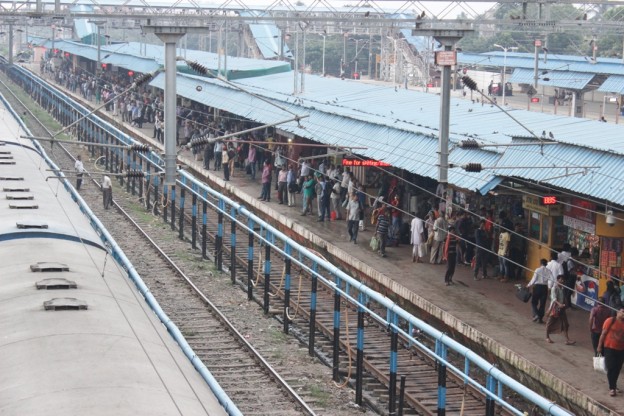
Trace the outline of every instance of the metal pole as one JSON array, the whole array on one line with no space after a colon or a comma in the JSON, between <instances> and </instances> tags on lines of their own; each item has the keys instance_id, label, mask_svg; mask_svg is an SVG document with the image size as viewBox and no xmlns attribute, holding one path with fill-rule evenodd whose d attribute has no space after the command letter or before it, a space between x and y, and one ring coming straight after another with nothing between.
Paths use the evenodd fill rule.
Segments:
<instances>
[{"instance_id":1,"label":"metal pole","mask_svg":"<svg viewBox=\"0 0 624 416\"><path fill-rule=\"evenodd\" d=\"M535 90L537 90L538 80L538 61L539 57L538 48L538 44L542 44L539 40L535 40L534 59L534 85Z\"/></svg>"},{"instance_id":2,"label":"metal pole","mask_svg":"<svg viewBox=\"0 0 624 416\"><path fill-rule=\"evenodd\" d=\"M299 35L297 27L295 25L295 37L294 60L293 77L294 75L293 83L294 81L293 88L293 95L296 95L298 90L298 60L299 52L298 54L299 48Z\"/></svg>"},{"instance_id":3,"label":"metal pole","mask_svg":"<svg viewBox=\"0 0 624 416\"><path fill-rule=\"evenodd\" d=\"M9 42L8 46L9 52L8 50L9 58L9 65L13 65L13 41L14 43L13 36L13 23L9 24L9 34L8 38Z\"/></svg>"},{"instance_id":4,"label":"metal pole","mask_svg":"<svg viewBox=\"0 0 624 416\"><path fill-rule=\"evenodd\" d=\"M165 171L164 186L175 186L177 166L176 165L177 154L176 149L176 73L177 69L176 62L176 42L185 34L173 33L155 33L165 44L165 79L164 116L165 130L164 134L165 152Z\"/></svg>"},{"instance_id":5,"label":"metal pole","mask_svg":"<svg viewBox=\"0 0 624 416\"><path fill-rule=\"evenodd\" d=\"M301 82L301 87L300 92L304 93L305 89L305 82L306 60L306 32L305 27L303 30L302 28L303 40L303 54L302 61Z\"/></svg>"},{"instance_id":6,"label":"metal pole","mask_svg":"<svg viewBox=\"0 0 624 416\"><path fill-rule=\"evenodd\" d=\"M326 35L323 35L322 55L322 76L325 76L325 53L326 39Z\"/></svg>"},{"instance_id":7,"label":"metal pole","mask_svg":"<svg viewBox=\"0 0 624 416\"><path fill-rule=\"evenodd\" d=\"M372 44L373 40L372 33L369 34L369 38L368 65L368 75L369 79L373 79L372 76Z\"/></svg>"},{"instance_id":8,"label":"metal pole","mask_svg":"<svg viewBox=\"0 0 624 416\"><path fill-rule=\"evenodd\" d=\"M203 200L205 201L202 201L202 227L201 234L202 254L202 258L206 259L207 257L207 201Z\"/></svg>"},{"instance_id":9,"label":"metal pole","mask_svg":"<svg viewBox=\"0 0 624 416\"><path fill-rule=\"evenodd\" d=\"M396 415L396 388L397 374L398 352L398 332L397 328L398 322L398 314L392 313L391 343L390 358L390 366L389 389L389 415Z\"/></svg>"},{"instance_id":10,"label":"metal pole","mask_svg":"<svg viewBox=\"0 0 624 416\"><path fill-rule=\"evenodd\" d=\"M96 22L97 32L97 67L95 72L96 76L101 72L101 45L100 28L100 24Z\"/></svg>"},{"instance_id":11,"label":"metal pole","mask_svg":"<svg viewBox=\"0 0 624 416\"><path fill-rule=\"evenodd\" d=\"M444 65L442 71L441 99L440 116L440 125L439 129L440 133L439 142L439 170L438 179L439 183L446 184L448 183L448 144L449 137L450 107L450 89L451 69L451 65ZM445 51L452 51L452 45L445 45L444 47Z\"/></svg>"},{"instance_id":12,"label":"metal pole","mask_svg":"<svg viewBox=\"0 0 624 416\"><path fill-rule=\"evenodd\" d=\"M400 379L400 388L399 399L398 416L403 416L404 404L405 390L406 376L402 375Z\"/></svg>"},{"instance_id":13,"label":"metal pole","mask_svg":"<svg viewBox=\"0 0 624 416\"><path fill-rule=\"evenodd\" d=\"M504 61L503 70L501 78L503 91L502 92L502 103L503 107L505 105L505 101L506 91L505 85L506 65L506 60L508 48L506 47L502 50L504 50Z\"/></svg>"}]
</instances>

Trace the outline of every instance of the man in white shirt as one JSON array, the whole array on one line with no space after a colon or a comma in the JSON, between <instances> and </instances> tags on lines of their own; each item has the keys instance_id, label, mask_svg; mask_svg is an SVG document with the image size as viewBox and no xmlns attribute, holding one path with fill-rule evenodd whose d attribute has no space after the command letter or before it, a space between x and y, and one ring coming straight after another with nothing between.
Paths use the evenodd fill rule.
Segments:
<instances>
[{"instance_id":1,"label":"man in white shirt","mask_svg":"<svg viewBox=\"0 0 624 416\"><path fill-rule=\"evenodd\" d=\"M76 190L79 191L81 187L83 175L85 171L83 163L81 160L81 155L77 155L76 158L75 164L76 178Z\"/></svg>"},{"instance_id":2,"label":"man in white shirt","mask_svg":"<svg viewBox=\"0 0 624 416\"><path fill-rule=\"evenodd\" d=\"M527 288L532 288L532 299L531 301L533 317L534 322L544 323L543 319L545 311L545 307L548 296L548 287L551 280L551 273L547 266L547 259L540 259L540 266L536 269L532 278L527 285Z\"/></svg>"},{"instance_id":3,"label":"man in white shirt","mask_svg":"<svg viewBox=\"0 0 624 416\"><path fill-rule=\"evenodd\" d=\"M412 262L420 263L421 262L420 258L426 256L426 249L424 237L424 221L416 216L413 212L414 217L411 223L411 242L413 246L412 253Z\"/></svg>"},{"instance_id":4,"label":"man in white shirt","mask_svg":"<svg viewBox=\"0 0 624 416\"><path fill-rule=\"evenodd\" d=\"M104 209L107 210L112 202L112 183L110 178L108 175L104 175L103 178L102 182L103 202Z\"/></svg>"},{"instance_id":5,"label":"man in white shirt","mask_svg":"<svg viewBox=\"0 0 624 416\"><path fill-rule=\"evenodd\" d=\"M558 262L557 257L558 259L558 253L552 250L551 255L551 260L548 262L546 267L549 269L550 273L548 284L549 290L556 284L557 276L564 275L564 271L562 265Z\"/></svg>"}]
</instances>

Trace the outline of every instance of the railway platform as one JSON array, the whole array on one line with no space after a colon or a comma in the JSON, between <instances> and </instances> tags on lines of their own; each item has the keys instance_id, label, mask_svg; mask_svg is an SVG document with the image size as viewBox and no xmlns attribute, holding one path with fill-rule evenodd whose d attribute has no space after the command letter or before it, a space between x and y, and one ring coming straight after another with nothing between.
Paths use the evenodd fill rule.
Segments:
<instances>
[{"instance_id":1,"label":"railway platform","mask_svg":"<svg viewBox=\"0 0 624 416\"><path fill-rule=\"evenodd\" d=\"M225 182L221 171L207 171L202 168L202 162L196 162L187 150L180 154L193 168L207 175L215 186L219 186L232 196L288 228L318 251L352 266L352 270L370 286L392 298L409 311L408 304L424 311L416 316L430 316L430 323L439 320L487 350L491 358L505 361L538 379L553 390L577 403L596 401L596 414L624 414L624 396L609 397L606 376L594 371L592 365L593 351L590 338L587 311L579 309L568 310L571 339L577 342L573 345L566 345L564 335L553 335L554 344L546 343L545 326L532 321L531 305L515 298L516 286L520 281L503 283L494 278L474 281L470 266L458 265L453 279L454 285L446 286L444 282L445 265L435 265L427 263L413 263L411 257L412 245L387 248L385 259L372 251L368 244L374 232L374 226L367 224L366 230L359 233L357 246L350 242L345 220L317 222L317 215L301 216L301 195L297 195L297 206L279 205L273 185L271 203L258 200L261 190L259 174L255 182L241 170L236 169L229 182ZM599 412L601 404L615 412Z\"/></svg>"},{"instance_id":2,"label":"railway platform","mask_svg":"<svg viewBox=\"0 0 624 416\"><path fill-rule=\"evenodd\" d=\"M368 243L374 232L372 225L359 233L357 246L349 242L346 221L317 222L317 215L301 216L301 198L298 194L296 208L278 204L273 187L271 203L260 201L260 174L254 182L241 169L235 169L228 183L223 180L223 171L203 170L203 163L195 160L189 150L182 149L179 154L181 162L206 178L211 185L268 219L291 236L333 260L348 266L350 272L371 287L391 298L403 307L432 324L441 323L461 342L470 341L470 347L492 361L501 362L546 386L543 392L537 389L535 383L522 382L560 404L569 402L588 410L586 414L605 415L624 415L624 395L609 397L606 376L593 371L592 364L593 353L588 328L588 312L576 309L569 311L570 338L577 342L573 345L565 345L563 336L553 335L554 345L545 341L545 326L532 322L531 305L520 302L515 296L517 282L502 283L496 279L473 280L470 267L458 265L454 278L455 285L449 286L444 285L445 266L411 262L411 245L387 248L387 257L383 258L369 248ZM152 138L152 125L147 125L142 129L123 124L124 129L142 137L156 148L163 147ZM120 125L121 120L106 112L104 117ZM66 92L80 101L82 97ZM559 394L559 398L553 396L552 392Z\"/></svg>"}]
</instances>

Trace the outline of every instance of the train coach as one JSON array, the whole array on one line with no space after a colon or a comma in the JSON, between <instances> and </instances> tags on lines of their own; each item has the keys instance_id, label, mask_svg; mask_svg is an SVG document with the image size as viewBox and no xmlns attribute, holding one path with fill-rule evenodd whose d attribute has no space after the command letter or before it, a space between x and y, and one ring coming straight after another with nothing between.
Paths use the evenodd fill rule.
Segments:
<instances>
[{"instance_id":1,"label":"train coach","mask_svg":"<svg viewBox=\"0 0 624 416\"><path fill-rule=\"evenodd\" d=\"M128 272L112 258L110 252L64 183L50 172L42 150L27 139L19 138L25 133L11 112L2 104L0 111L0 415L43 415L56 414L79 415L226 415L225 411L206 382L196 370L127 276Z\"/></svg>"}]
</instances>

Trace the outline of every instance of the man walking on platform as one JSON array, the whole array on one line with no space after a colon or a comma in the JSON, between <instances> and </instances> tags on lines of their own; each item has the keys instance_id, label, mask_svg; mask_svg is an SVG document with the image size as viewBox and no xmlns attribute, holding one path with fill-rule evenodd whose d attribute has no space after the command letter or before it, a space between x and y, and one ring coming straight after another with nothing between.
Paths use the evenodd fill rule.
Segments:
<instances>
[{"instance_id":1,"label":"man walking on platform","mask_svg":"<svg viewBox=\"0 0 624 416\"><path fill-rule=\"evenodd\" d=\"M444 212L442 210L439 215L441 215L435 221L433 226L434 236L431 249L430 258L430 264L440 264L442 260L443 254L443 246L447 236L447 231L448 224L445 218Z\"/></svg>"},{"instance_id":2,"label":"man walking on platform","mask_svg":"<svg viewBox=\"0 0 624 416\"><path fill-rule=\"evenodd\" d=\"M102 183L103 201L103 205L105 210L108 210L110 205L112 202L112 183L110 178L108 175L104 175L103 178Z\"/></svg>"},{"instance_id":3,"label":"man walking on platform","mask_svg":"<svg viewBox=\"0 0 624 416\"><path fill-rule=\"evenodd\" d=\"M411 223L411 242L413 246L412 251L412 262L421 263L421 258L426 256L426 247L424 235L424 221L413 213L414 217Z\"/></svg>"},{"instance_id":4,"label":"man walking on platform","mask_svg":"<svg viewBox=\"0 0 624 416\"><path fill-rule=\"evenodd\" d=\"M551 279L550 270L546 267L547 263L546 259L540 259L540 266L536 269L532 278L527 285L527 288L532 288L532 299L531 301L533 317L533 322L544 323L543 319L545 311L545 307L548 296L548 283Z\"/></svg>"},{"instance_id":5,"label":"man walking on platform","mask_svg":"<svg viewBox=\"0 0 624 416\"><path fill-rule=\"evenodd\" d=\"M353 241L354 244L357 244L357 239L359 227L358 225L359 221L361 207L356 194L351 195L346 208L348 213L346 213L348 224L348 233L350 237L350 241Z\"/></svg>"},{"instance_id":6,"label":"man walking on platform","mask_svg":"<svg viewBox=\"0 0 624 416\"><path fill-rule=\"evenodd\" d=\"M487 232L485 231L486 225L486 219L481 219L479 226L475 231L475 242L476 246L474 268L473 276L474 280L478 280L478 273L481 268L482 270L482 278L485 279L488 277L487 268L488 250L490 246L490 243Z\"/></svg>"}]
</instances>

